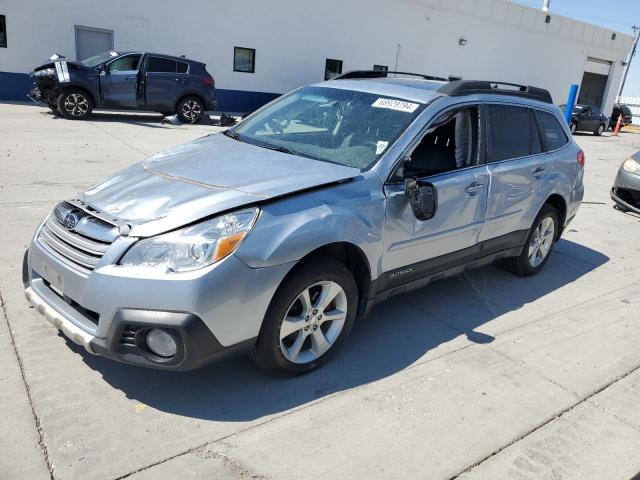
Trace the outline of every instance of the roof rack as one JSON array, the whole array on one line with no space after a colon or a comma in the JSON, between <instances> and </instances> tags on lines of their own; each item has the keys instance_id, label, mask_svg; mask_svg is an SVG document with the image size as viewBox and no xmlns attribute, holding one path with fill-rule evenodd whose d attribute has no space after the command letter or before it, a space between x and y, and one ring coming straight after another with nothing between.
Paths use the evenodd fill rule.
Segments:
<instances>
[{"instance_id":1,"label":"roof rack","mask_svg":"<svg viewBox=\"0 0 640 480\"><path fill-rule=\"evenodd\" d=\"M459 80L453 81L439 88L437 92L451 96L458 96L476 94L493 94L513 96L528 98L552 104L553 102L550 92L547 90L535 87L504 82Z\"/></svg>"},{"instance_id":2,"label":"roof rack","mask_svg":"<svg viewBox=\"0 0 640 480\"><path fill-rule=\"evenodd\" d=\"M448 82L452 80L452 78L446 78L427 75L415 73L395 71L364 70L353 70L334 77L333 80L356 79L362 79L385 78L390 74L413 76L428 80L443 81Z\"/></svg>"}]
</instances>

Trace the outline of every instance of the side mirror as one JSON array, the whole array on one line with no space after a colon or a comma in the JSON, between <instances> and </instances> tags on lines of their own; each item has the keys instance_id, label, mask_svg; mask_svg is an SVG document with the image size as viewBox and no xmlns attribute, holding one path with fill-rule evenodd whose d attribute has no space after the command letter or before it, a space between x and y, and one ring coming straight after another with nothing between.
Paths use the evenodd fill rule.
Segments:
<instances>
[{"instance_id":1,"label":"side mirror","mask_svg":"<svg viewBox=\"0 0 640 480\"><path fill-rule=\"evenodd\" d=\"M103 65L99 65L96 69L100 74L101 75L106 75L108 72L108 68L105 66L107 65L101 64Z\"/></svg>"},{"instance_id":2,"label":"side mirror","mask_svg":"<svg viewBox=\"0 0 640 480\"><path fill-rule=\"evenodd\" d=\"M405 180L405 194L407 195L413 213L416 218L421 221L425 221L433 218L436 212L437 204L437 190L431 183L419 181L415 179L410 178Z\"/></svg>"}]
</instances>

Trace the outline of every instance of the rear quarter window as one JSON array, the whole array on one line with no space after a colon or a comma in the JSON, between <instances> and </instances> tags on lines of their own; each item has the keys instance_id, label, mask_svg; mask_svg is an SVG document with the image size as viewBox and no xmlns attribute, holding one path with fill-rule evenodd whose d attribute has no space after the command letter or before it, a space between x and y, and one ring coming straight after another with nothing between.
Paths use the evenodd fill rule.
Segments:
<instances>
[{"instance_id":1,"label":"rear quarter window","mask_svg":"<svg viewBox=\"0 0 640 480\"><path fill-rule=\"evenodd\" d=\"M556 150L567 144L569 140L562 126L554 115L540 111L536 111L535 114L539 122L543 139L543 143L546 151Z\"/></svg>"},{"instance_id":2,"label":"rear quarter window","mask_svg":"<svg viewBox=\"0 0 640 480\"><path fill-rule=\"evenodd\" d=\"M179 62L178 60L177 65L177 73L187 73L188 69L188 64L183 62Z\"/></svg>"}]
</instances>

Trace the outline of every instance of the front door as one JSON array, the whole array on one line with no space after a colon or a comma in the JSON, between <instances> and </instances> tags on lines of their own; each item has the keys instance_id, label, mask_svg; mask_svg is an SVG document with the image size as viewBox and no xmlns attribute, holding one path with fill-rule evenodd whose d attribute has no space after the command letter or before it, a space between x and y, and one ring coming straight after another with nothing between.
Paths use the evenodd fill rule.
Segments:
<instances>
[{"instance_id":1,"label":"front door","mask_svg":"<svg viewBox=\"0 0 640 480\"><path fill-rule=\"evenodd\" d=\"M489 172L483 162L482 143L478 136L480 120L480 112L478 106L463 106L446 112L430 125L404 165L395 176L400 181L392 181L385 186L386 202L386 212L384 238L384 250L382 258L383 288L392 288L398 284L440 271L474 259L477 253L477 240L484 221L489 185ZM434 217L423 222L415 218L404 190L403 178L417 178L431 183L437 190L437 206Z\"/></svg>"},{"instance_id":2,"label":"front door","mask_svg":"<svg viewBox=\"0 0 640 480\"><path fill-rule=\"evenodd\" d=\"M103 102L105 106L132 108L137 106L136 94L139 77L140 54L134 54L121 57L109 63L101 73L100 78L100 85Z\"/></svg>"}]
</instances>

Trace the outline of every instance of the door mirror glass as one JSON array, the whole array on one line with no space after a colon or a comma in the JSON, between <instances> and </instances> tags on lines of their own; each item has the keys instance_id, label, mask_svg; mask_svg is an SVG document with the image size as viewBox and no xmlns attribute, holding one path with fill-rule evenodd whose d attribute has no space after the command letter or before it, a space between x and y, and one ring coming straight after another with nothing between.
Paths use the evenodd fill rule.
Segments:
<instances>
[{"instance_id":1,"label":"door mirror glass","mask_svg":"<svg viewBox=\"0 0 640 480\"><path fill-rule=\"evenodd\" d=\"M430 183L410 178L405 180L405 194L407 195L413 213L416 218L421 221L425 221L431 219L435 215L437 204L437 189Z\"/></svg>"}]
</instances>

